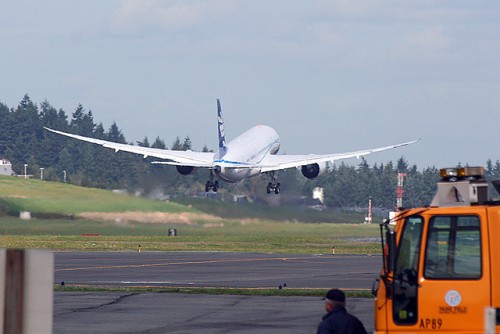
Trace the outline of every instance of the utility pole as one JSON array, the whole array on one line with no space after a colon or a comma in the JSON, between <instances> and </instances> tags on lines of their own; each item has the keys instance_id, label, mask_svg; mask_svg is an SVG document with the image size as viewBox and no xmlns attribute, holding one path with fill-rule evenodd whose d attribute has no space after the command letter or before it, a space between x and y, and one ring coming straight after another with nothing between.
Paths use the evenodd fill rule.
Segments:
<instances>
[{"instance_id":1,"label":"utility pole","mask_svg":"<svg viewBox=\"0 0 500 334\"><path fill-rule=\"evenodd\" d=\"M369 199L368 208L368 213L366 218L365 219L365 224L370 224L372 221L372 198L370 195Z\"/></svg>"},{"instance_id":2,"label":"utility pole","mask_svg":"<svg viewBox=\"0 0 500 334\"><path fill-rule=\"evenodd\" d=\"M397 177L397 181L396 196L397 194L396 203L396 211L400 211L398 210L403 207L403 199L404 189L403 187L404 183L404 179L407 175L406 173L398 172Z\"/></svg>"}]
</instances>

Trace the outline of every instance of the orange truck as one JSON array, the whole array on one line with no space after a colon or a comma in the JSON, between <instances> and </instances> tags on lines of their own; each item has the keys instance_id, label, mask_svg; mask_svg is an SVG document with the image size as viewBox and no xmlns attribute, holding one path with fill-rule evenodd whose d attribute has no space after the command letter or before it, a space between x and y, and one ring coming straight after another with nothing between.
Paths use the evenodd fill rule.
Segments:
<instances>
[{"instance_id":1,"label":"orange truck","mask_svg":"<svg viewBox=\"0 0 500 334\"><path fill-rule=\"evenodd\" d=\"M438 332L461 333L500 333L500 200L488 200L488 183L483 177L485 170L481 167L441 169L441 180L431 205L397 212L394 218L381 224L381 236L383 252L383 267L380 277L374 282L373 291L375 298L375 333L427 333ZM500 181L492 181L500 194Z\"/></svg>"}]
</instances>

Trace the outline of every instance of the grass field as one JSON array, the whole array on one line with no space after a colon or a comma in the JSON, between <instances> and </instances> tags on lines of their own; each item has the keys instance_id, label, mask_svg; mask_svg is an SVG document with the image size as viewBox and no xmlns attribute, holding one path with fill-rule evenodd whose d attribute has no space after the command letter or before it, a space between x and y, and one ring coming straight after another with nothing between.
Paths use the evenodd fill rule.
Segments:
<instances>
[{"instance_id":1,"label":"grass field","mask_svg":"<svg viewBox=\"0 0 500 334\"><path fill-rule=\"evenodd\" d=\"M196 211L187 206L171 202L159 201L155 201L122 194L116 194L110 191L98 189L79 187L64 183L52 182L48 182L32 179L23 179L12 177L0 176L0 205L3 206L3 210L14 214L20 211L29 211L35 213L69 215L87 211L98 212L141 211L179 212Z\"/></svg>"},{"instance_id":2,"label":"grass field","mask_svg":"<svg viewBox=\"0 0 500 334\"><path fill-rule=\"evenodd\" d=\"M137 251L140 245L141 251L232 251L298 253L331 253L334 247L336 253L359 253L376 254L380 253L378 225L370 225L345 223L351 221L360 223L362 214L339 212L318 212L301 208L268 208L249 205L244 206L205 200L183 200L179 203L149 200L102 190L77 187L68 184L20 179L9 177L0 177L0 213L5 213L0 218L0 246L6 248L41 248L58 250L111 251ZM19 211L30 211L35 218L28 220L22 220L16 217ZM162 219L154 222L149 213L162 213ZM86 212L94 212L93 219L78 218ZM177 236L168 236L168 228L176 228ZM120 213L110 217L103 214L110 212ZM335 224L336 216L343 224ZM191 216L184 220L186 212Z\"/></svg>"},{"instance_id":3,"label":"grass field","mask_svg":"<svg viewBox=\"0 0 500 334\"><path fill-rule=\"evenodd\" d=\"M81 220L42 220L34 219L27 221L11 218L1 218L0 223L0 245L5 248L43 248L57 250L111 251L137 251L140 245L141 251L234 251L288 253L331 253L334 246L336 253L378 254L381 249L377 240L379 226L371 225L326 224L309 224L259 221L251 222L226 221L214 224L204 223L185 225L168 224L170 225L158 224L97 222ZM168 236L168 228L175 228L178 236Z\"/></svg>"}]
</instances>

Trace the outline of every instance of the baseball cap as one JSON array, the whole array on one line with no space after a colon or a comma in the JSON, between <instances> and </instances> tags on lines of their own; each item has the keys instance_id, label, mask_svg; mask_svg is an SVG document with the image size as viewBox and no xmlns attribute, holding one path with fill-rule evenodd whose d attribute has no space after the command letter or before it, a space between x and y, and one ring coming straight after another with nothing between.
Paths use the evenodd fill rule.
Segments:
<instances>
[{"instance_id":1,"label":"baseball cap","mask_svg":"<svg viewBox=\"0 0 500 334\"><path fill-rule=\"evenodd\" d=\"M344 292L338 289L333 289L329 290L323 300L327 299L333 301L341 302L345 302L346 298Z\"/></svg>"}]
</instances>

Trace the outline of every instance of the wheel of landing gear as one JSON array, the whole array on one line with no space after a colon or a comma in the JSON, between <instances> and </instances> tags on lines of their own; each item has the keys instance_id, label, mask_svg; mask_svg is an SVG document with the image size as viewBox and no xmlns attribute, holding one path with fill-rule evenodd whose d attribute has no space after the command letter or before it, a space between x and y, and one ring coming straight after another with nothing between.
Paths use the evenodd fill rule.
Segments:
<instances>
[{"instance_id":1,"label":"wheel of landing gear","mask_svg":"<svg viewBox=\"0 0 500 334\"><path fill-rule=\"evenodd\" d=\"M271 193L272 183L269 183L267 186L266 191L267 189L267 194L270 194Z\"/></svg>"},{"instance_id":2,"label":"wheel of landing gear","mask_svg":"<svg viewBox=\"0 0 500 334\"><path fill-rule=\"evenodd\" d=\"M215 192L217 192L219 187L219 181L215 181L213 184L212 190Z\"/></svg>"},{"instance_id":3,"label":"wheel of landing gear","mask_svg":"<svg viewBox=\"0 0 500 334\"><path fill-rule=\"evenodd\" d=\"M279 194L280 192L280 184L278 183L275 188L275 194Z\"/></svg>"},{"instance_id":4,"label":"wheel of landing gear","mask_svg":"<svg viewBox=\"0 0 500 334\"><path fill-rule=\"evenodd\" d=\"M209 192L211 187L210 184L210 183L208 180L205 186L205 192Z\"/></svg>"}]
</instances>

